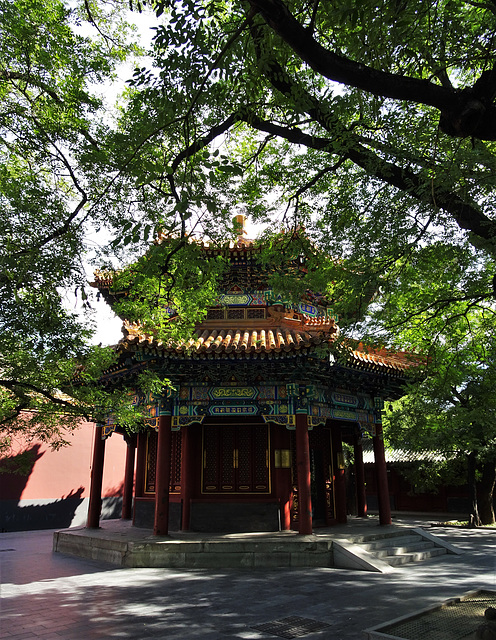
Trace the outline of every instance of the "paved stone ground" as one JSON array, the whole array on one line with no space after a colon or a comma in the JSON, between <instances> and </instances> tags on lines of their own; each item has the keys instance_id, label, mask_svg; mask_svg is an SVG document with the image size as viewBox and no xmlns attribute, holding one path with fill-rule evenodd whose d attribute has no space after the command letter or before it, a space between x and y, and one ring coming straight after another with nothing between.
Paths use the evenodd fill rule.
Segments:
<instances>
[{"instance_id":1,"label":"paved stone ground","mask_svg":"<svg viewBox=\"0 0 496 640\"><path fill-rule=\"evenodd\" d=\"M429 531L466 550L462 556L447 555L424 563L408 566L388 575L335 569L218 570L120 569L86 560L52 553L52 531L43 531L0 534L0 640L89 640L107 638L136 640L153 638L171 640L182 639L227 640L231 639L276 640L279 636L253 628L291 616L328 624L323 630L300 636L305 640L361 640L364 629L477 589L496 589L496 531L451 529L429 526Z\"/></svg>"}]
</instances>

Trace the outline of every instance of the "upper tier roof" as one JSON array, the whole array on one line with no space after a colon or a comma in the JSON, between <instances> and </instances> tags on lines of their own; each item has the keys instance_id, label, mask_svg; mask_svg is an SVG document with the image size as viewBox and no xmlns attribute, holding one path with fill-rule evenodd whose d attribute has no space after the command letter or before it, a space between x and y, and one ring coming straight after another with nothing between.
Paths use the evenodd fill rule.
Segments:
<instances>
[{"instance_id":1,"label":"upper tier roof","mask_svg":"<svg viewBox=\"0 0 496 640\"><path fill-rule=\"evenodd\" d=\"M123 328L124 337L120 344L124 349L133 345L139 347L150 347L160 352L190 357L196 355L234 356L238 357L253 354L288 354L311 346L332 342L340 332L334 320L330 318L307 319L301 314L288 312L286 317L271 316L242 324L228 321L224 327L219 327L217 322L207 320L197 325L194 336L190 340L166 344L150 335L146 335L138 324L125 322Z\"/></svg>"},{"instance_id":2,"label":"upper tier roof","mask_svg":"<svg viewBox=\"0 0 496 640\"><path fill-rule=\"evenodd\" d=\"M240 233L238 242L222 248L199 244L207 259L223 253L229 260L229 268L221 281L218 305L210 309L205 319L196 326L195 334L188 340L164 343L152 334L147 335L138 323L131 323L125 320L122 328L123 336L116 348L122 352L134 352L143 351L161 356L182 359L241 359L290 358L303 353L309 354L323 347L327 350L335 341L340 332L335 320L330 313L324 296L307 291L304 302L290 305L267 295L267 272L262 270L257 260L260 249ZM360 344L356 350L340 345L339 352L346 355L344 365L357 369L396 376L400 376L415 363L405 354L370 349ZM113 291L113 273L96 271L94 284L102 293L109 303L126 293ZM306 271L304 265L296 262L291 265L303 275Z\"/></svg>"}]
</instances>

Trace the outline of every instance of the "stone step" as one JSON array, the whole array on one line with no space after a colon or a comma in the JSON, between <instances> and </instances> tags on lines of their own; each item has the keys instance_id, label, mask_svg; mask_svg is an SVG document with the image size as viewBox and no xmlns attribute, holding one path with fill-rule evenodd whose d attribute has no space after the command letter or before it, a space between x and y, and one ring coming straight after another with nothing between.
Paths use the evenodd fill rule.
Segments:
<instances>
[{"instance_id":1,"label":"stone step","mask_svg":"<svg viewBox=\"0 0 496 640\"><path fill-rule=\"evenodd\" d=\"M425 551L436 548L433 542L426 541L419 541L407 545L397 546L393 546L377 550L371 551L376 557L385 558L392 556L400 555L417 552L418 551Z\"/></svg>"},{"instance_id":2,"label":"stone step","mask_svg":"<svg viewBox=\"0 0 496 640\"><path fill-rule=\"evenodd\" d=\"M411 537L420 535L408 529L404 530L391 528L393 529L377 532L378 533L357 534L349 537L348 539L356 544L368 543L384 541L386 542L391 539Z\"/></svg>"},{"instance_id":3,"label":"stone step","mask_svg":"<svg viewBox=\"0 0 496 640\"><path fill-rule=\"evenodd\" d=\"M384 559L390 566L399 566L415 562L419 562L427 560L431 558L447 554L447 549L439 547L435 547L424 551L420 551L398 555L390 556Z\"/></svg>"},{"instance_id":4,"label":"stone step","mask_svg":"<svg viewBox=\"0 0 496 640\"><path fill-rule=\"evenodd\" d=\"M375 539L370 541L359 542L361 547L373 553L376 551L393 547L401 546L405 547L411 544L415 544L424 541L419 535L413 534L415 535L401 535L384 538Z\"/></svg>"},{"instance_id":5,"label":"stone step","mask_svg":"<svg viewBox=\"0 0 496 640\"><path fill-rule=\"evenodd\" d=\"M360 542L353 541L362 549L376 558L384 562L393 567L401 566L410 563L424 561L447 553L446 548L432 539L427 539L422 535L417 532L409 531L400 532L398 531L390 531L392 532L361 536Z\"/></svg>"}]
</instances>

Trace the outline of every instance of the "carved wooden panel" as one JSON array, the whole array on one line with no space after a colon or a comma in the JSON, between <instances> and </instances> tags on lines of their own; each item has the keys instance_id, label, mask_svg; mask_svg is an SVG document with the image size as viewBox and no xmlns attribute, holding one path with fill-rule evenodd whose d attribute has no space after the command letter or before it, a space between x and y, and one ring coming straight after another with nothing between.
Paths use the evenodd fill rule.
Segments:
<instances>
[{"instance_id":1,"label":"carved wooden panel","mask_svg":"<svg viewBox=\"0 0 496 640\"><path fill-rule=\"evenodd\" d=\"M145 494L155 493L157 455L158 433L154 430L150 429L147 433L147 450L145 474ZM179 493L181 489L181 434L178 430L171 433L171 465L170 492L175 493Z\"/></svg>"}]
</instances>

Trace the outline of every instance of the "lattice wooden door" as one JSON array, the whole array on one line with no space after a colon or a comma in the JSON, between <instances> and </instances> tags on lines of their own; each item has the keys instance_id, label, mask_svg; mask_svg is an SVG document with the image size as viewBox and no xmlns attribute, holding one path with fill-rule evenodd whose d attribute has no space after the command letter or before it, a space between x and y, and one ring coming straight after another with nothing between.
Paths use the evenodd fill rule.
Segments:
<instances>
[{"instance_id":1,"label":"lattice wooden door","mask_svg":"<svg viewBox=\"0 0 496 640\"><path fill-rule=\"evenodd\" d=\"M203 458L202 491L206 493L270 493L270 476L268 464L269 456L269 448L268 425L207 425L203 427Z\"/></svg>"}]
</instances>

